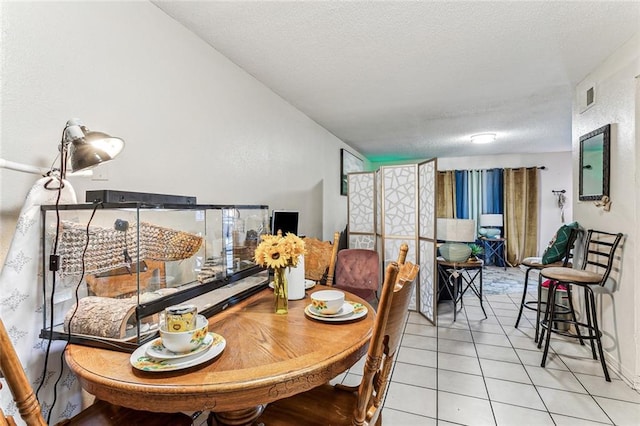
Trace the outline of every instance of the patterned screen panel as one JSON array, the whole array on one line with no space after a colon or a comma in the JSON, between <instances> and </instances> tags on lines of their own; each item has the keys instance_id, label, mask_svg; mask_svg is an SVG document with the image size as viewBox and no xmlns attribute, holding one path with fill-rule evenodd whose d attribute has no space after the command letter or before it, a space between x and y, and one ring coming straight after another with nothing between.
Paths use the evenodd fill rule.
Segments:
<instances>
[{"instance_id":1,"label":"patterned screen panel","mask_svg":"<svg viewBox=\"0 0 640 426\"><path fill-rule=\"evenodd\" d=\"M436 175L435 170L435 161L429 161L418 166L419 182L419 209L420 215L419 217L420 237L434 239L435 235L435 195L436 184L435 179Z\"/></svg>"},{"instance_id":2,"label":"patterned screen panel","mask_svg":"<svg viewBox=\"0 0 640 426\"><path fill-rule=\"evenodd\" d=\"M374 186L375 180L373 171L370 173L364 173L348 174L348 181L349 227L349 232L360 233L375 233L375 220L374 211L375 195Z\"/></svg>"},{"instance_id":3,"label":"patterned screen panel","mask_svg":"<svg viewBox=\"0 0 640 426\"><path fill-rule=\"evenodd\" d=\"M376 196L376 234L381 235L382 222L381 218L382 212L382 186L381 171L379 170L375 172L375 184L377 189Z\"/></svg>"},{"instance_id":4,"label":"patterned screen panel","mask_svg":"<svg viewBox=\"0 0 640 426\"><path fill-rule=\"evenodd\" d=\"M435 267L435 243L432 241L420 240L420 255L419 290L420 303L419 310L426 318L435 323L434 300L435 291L434 287Z\"/></svg>"},{"instance_id":5,"label":"patterned screen panel","mask_svg":"<svg viewBox=\"0 0 640 426\"><path fill-rule=\"evenodd\" d=\"M414 239L396 239L386 238L384 241L384 269L390 262L397 261L400 250L401 243L407 243L408 247L409 247L406 260L413 263L416 263L416 243ZM409 306L409 310L417 310L416 305L416 296L418 285L416 282Z\"/></svg>"},{"instance_id":6,"label":"patterned screen panel","mask_svg":"<svg viewBox=\"0 0 640 426\"><path fill-rule=\"evenodd\" d=\"M417 188L416 175L416 165L401 166L385 167L381 169L383 174L383 191L384 203L383 207L384 211L384 236L416 236L417 217L416 192Z\"/></svg>"},{"instance_id":7,"label":"patterned screen panel","mask_svg":"<svg viewBox=\"0 0 640 426\"><path fill-rule=\"evenodd\" d=\"M406 260L416 264L416 243L414 239L405 239L385 238L384 241L384 255L385 267L389 262L396 261L400 252L400 247L402 243L406 243L409 248Z\"/></svg>"},{"instance_id":8,"label":"patterned screen panel","mask_svg":"<svg viewBox=\"0 0 640 426\"><path fill-rule=\"evenodd\" d=\"M435 234L435 216L436 182L437 160L431 160L418 165L419 184L419 217L420 239L419 243L420 251L419 299L419 304L418 311L435 324L436 312L435 296L436 292L435 286L437 282L436 275L437 274L435 256L436 247Z\"/></svg>"},{"instance_id":9,"label":"patterned screen panel","mask_svg":"<svg viewBox=\"0 0 640 426\"><path fill-rule=\"evenodd\" d=\"M375 250L376 246L375 241L376 239L374 235L367 235L359 234L355 235L351 234L349 238L349 248L366 249L370 249Z\"/></svg>"}]
</instances>

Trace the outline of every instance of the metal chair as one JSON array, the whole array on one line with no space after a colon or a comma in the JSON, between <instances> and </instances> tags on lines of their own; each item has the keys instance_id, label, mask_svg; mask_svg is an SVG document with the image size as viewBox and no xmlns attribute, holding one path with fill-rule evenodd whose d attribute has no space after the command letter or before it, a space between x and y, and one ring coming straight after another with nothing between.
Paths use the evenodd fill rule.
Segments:
<instances>
[{"instance_id":1,"label":"metal chair","mask_svg":"<svg viewBox=\"0 0 640 426\"><path fill-rule=\"evenodd\" d=\"M358 387L323 385L291 397L270 403L255 424L269 426L292 425L320 426L331 425L382 425L382 403L394 360L402 335L402 331L408 312L408 307L419 267L408 262L399 267L395 261L387 267L380 299L379 308L377 312L362 379Z\"/></svg>"},{"instance_id":2,"label":"metal chair","mask_svg":"<svg viewBox=\"0 0 640 426\"><path fill-rule=\"evenodd\" d=\"M577 238L582 231L576 228L571 230L568 239L564 254L560 261L547 264L542 264L542 258L525 258L521 264L526 267L523 292L518 315L515 324L515 328L518 328L524 308L531 310L536 311L536 329L534 341L538 343L539 331L540 313L546 311L546 301L541 301L541 293L542 287L538 286L538 295L536 300L526 301L529 277L530 271L535 270L540 271L545 268L550 267L565 267L572 268L573 251ZM570 289L567 289L567 296L569 303L572 303ZM571 310L563 313L572 313L574 308L570 307Z\"/></svg>"},{"instance_id":3,"label":"metal chair","mask_svg":"<svg viewBox=\"0 0 640 426\"><path fill-rule=\"evenodd\" d=\"M539 277L539 283L544 279L551 280L544 318L540 323L541 331L538 347L540 348L544 339L544 349L541 364L544 368L546 361L550 343L550 337L552 332L571 338L586 339L590 340L593 359L597 359L596 350L594 344L595 340L606 381L611 381L609 375L604 356L601 339L602 333L599 328L597 317L596 301L592 287L605 285L612 269L615 258L615 252L623 235L619 233L615 234L594 230L588 230L583 253L583 261L580 269L553 267L546 268L541 271ZM574 314L571 319L557 317L556 305L553 301L559 285L565 285L568 289L572 286L581 287L584 291L586 322L577 321ZM564 323L573 325L575 331L561 329L553 325ZM580 332L580 328L587 329L587 335Z\"/></svg>"}]
</instances>

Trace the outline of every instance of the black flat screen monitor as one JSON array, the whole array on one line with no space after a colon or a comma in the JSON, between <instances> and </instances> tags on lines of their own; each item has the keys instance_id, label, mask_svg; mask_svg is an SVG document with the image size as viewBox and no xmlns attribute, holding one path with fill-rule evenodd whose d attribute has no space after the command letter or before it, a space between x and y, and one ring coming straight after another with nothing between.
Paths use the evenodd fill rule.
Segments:
<instances>
[{"instance_id":1,"label":"black flat screen monitor","mask_svg":"<svg viewBox=\"0 0 640 426\"><path fill-rule=\"evenodd\" d=\"M281 230L283 235L289 232L298 235L298 224L299 212L295 211L275 210L272 212L271 231L275 236L278 230Z\"/></svg>"}]
</instances>

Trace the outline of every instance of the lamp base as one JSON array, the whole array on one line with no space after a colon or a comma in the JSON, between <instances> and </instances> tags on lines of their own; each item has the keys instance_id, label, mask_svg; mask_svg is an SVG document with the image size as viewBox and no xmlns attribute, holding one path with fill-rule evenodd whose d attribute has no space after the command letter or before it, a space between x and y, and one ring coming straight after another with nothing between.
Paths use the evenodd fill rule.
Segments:
<instances>
[{"instance_id":1,"label":"lamp base","mask_svg":"<svg viewBox=\"0 0 640 426\"><path fill-rule=\"evenodd\" d=\"M468 260L471 254L471 248L467 244L461 243L443 243L439 248L441 256L448 262L464 262Z\"/></svg>"},{"instance_id":2,"label":"lamp base","mask_svg":"<svg viewBox=\"0 0 640 426\"><path fill-rule=\"evenodd\" d=\"M501 230L496 228L487 228L486 231L486 237L489 238L499 238L501 233Z\"/></svg>"},{"instance_id":3,"label":"lamp base","mask_svg":"<svg viewBox=\"0 0 640 426\"><path fill-rule=\"evenodd\" d=\"M486 238L499 238L501 233L501 230L496 228L481 228L480 227L479 234Z\"/></svg>"}]
</instances>

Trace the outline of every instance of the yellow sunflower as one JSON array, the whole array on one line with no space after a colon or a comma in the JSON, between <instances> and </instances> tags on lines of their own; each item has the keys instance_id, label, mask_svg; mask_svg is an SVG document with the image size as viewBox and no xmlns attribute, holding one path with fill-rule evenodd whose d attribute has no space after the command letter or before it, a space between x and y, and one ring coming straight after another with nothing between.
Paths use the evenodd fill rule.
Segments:
<instances>
[{"instance_id":1,"label":"yellow sunflower","mask_svg":"<svg viewBox=\"0 0 640 426\"><path fill-rule=\"evenodd\" d=\"M254 257L257 264L274 269L278 268L282 268L290 266L297 266L300 255L305 253L304 241L294 234L288 232L286 236L278 235L261 235L262 242L259 244L254 253Z\"/></svg>"},{"instance_id":2,"label":"yellow sunflower","mask_svg":"<svg viewBox=\"0 0 640 426\"><path fill-rule=\"evenodd\" d=\"M277 268L282 268L288 265L289 260L286 254L286 247L282 245L278 244L267 249L267 253L265 257L266 261L266 266L274 269Z\"/></svg>"}]
</instances>

